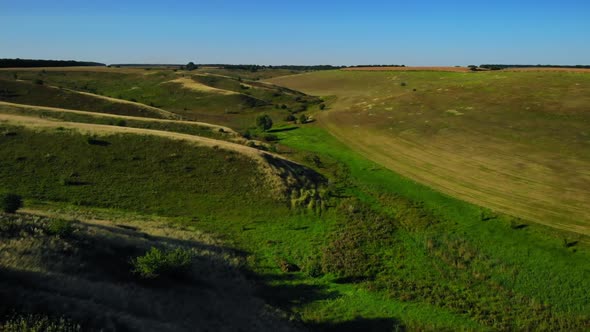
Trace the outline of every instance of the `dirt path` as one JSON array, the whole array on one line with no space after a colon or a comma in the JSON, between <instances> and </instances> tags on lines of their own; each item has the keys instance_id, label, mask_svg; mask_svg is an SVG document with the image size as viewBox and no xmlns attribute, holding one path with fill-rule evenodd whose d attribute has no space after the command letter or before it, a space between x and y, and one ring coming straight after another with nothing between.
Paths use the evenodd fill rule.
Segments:
<instances>
[{"instance_id":1,"label":"dirt path","mask_svg":"<svg viewBox=\"0 0 590 332\"><path fill-rule=\"evenodd\" d=\"M235 95L240 94L233 91L216 88L200 83L190 78L181 77L183 78L179 78L161 83L161 84L172 83L176 83L187 89L200 92L206 92L219 94L226 95Z\"/></svg>"}]
</instances>

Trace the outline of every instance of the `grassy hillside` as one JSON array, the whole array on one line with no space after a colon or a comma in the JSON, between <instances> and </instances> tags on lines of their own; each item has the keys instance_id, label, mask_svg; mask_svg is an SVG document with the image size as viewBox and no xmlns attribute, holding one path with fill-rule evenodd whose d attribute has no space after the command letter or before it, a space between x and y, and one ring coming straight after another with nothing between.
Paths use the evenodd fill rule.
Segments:
<instances>
[{"instance_id":1,"label":"grassy hillside","mask_svg":"<svg viewBox=\"0 0 590 332\"><path fill-rule=\"evenodd\" d=\"M347 114L338 104L359 98L355 93L372 94L368 79L345 85L338 71L288 78L293 80L310 79L309 87L330 77L330 89L343 89L346 94L330 98L327 110L319 113L319 122L274 128L276 155L229 142L230 138L209 125L0 104L0 189L21 194L26 200L23 214L0 216L0 272L6 276L0 287L2 298L13 298L17 316L0 306L0 324L57 324L88 327L117 327L143 331L148 326L161 330L195 329L195 321L202 320L212 328L239 326L247 330L299 329L324 331L461 330L585 330L589 329L590 241L586 235L552 228L468 203L417 183L369 159L358 147L331 135L333 117ZM179 279L164 279L164 284L140 281L130 268L130 262L153 247L193 251L192 272ZM230 78L200 74L177 83L223 96L241 94L242 87ZM265 83L248 82L257 89L267 90ZM308 97L284 88L284 95ZM57 219L79 220L70 227ZM56 304L67 303L78 310L66 310ZM145 305L158 297L156 309ZM123 294L124 300L113 300L113 294ZM431 73L427 75L459 75L455 73Z\"/></svg>"},{"instance_id":2,"label":"grassy hillside","mask_svg":"<svg viewBox=\"0 0 590 332\"><path fill-rule=\"evenodd\" d=\"M0 102L0 113L35 117L60 121L84 123L149 129L174 132L226 140L241 141L239 134L227 127L220 126L197 122L170 120L163 120L139 117L123 116L64 109L7 103Z\"/></svg>"},{"instance_id":3,"label":"grassy hillside","mask_svg":"<svg viewBox=\"0 0 590 332\"><path fill-rule=\"evenodd\" d=\"M144 105L122 101L104 99L99 96L95 96L78 93L74 91L54 87L45 85L45 82L37 82L6 80L0 80L0 101L15 103L54 107L74 109L102 113L135 116L154 118L167 118L171 115L161 111Z\"/></svg>"},{"instance_id":4,"label":"grassy hillside","mask_svg":"<svg viewBox=\"0 0 590 332\"><path fill-rule=\"evenodd\" d=\"M590 75L583 73L551 72L489 72L467 73L435 72L389 72L329 71L278 78L270 81L312 94L336 97L331 110L318 115L321 124L337 137L366 157L403 175L465 200L555 227L588 235L590 222L586 207L590 204L589 178L586 171L590 166L590 148L587 129L590 121L586 107L590 102Z\"/></svg>"},{"instance_id":5,"label":"grassy hillside","mask_svg":"<svg viewBox=\"0 0 590 332\"><path fill-rule=\"evenodd\" d=\"M167 70L155 70L120 68L85 71L67 68L60 71L47 69L29 70L0 70L0 92L5 90L5 101L34 105L58 107L121 114L125 113L90 106L89 96L75 95L75 99L68 90L48 91L49 87L37 86L33 82L43 81L44 84L107 97L144 104L145 108L152 107L160 108L178 115L188 120L216 123L238 129L243 129L252 125L256 116L265 113L270 114L276 123L282 122L287 115L316 107L321 102L318 98L307 96L302 93L246 79L239 76L225 76L209 73Z\"/></svg>"}]
</instances>

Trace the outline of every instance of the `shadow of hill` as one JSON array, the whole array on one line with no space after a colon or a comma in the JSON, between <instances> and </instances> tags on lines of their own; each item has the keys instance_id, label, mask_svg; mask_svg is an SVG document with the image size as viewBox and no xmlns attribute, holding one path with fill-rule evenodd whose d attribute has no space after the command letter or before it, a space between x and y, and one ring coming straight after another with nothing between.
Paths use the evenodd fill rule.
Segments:
<instances>
[{"instance_id":1,"label":"shadow of hill","mask_svg":"<svg viewBox=\"0 0 590 332\"><path fill-rule=\"evenodd\" d=\"M0 326L11 312L26 314L41 314L53 317L65 317L80 324L84 330L129 331L189 331L202 330L291 331L296 329L269 310L264 301L258 298L251 282L243 274L239 257L231 250L198 240L179 240L159 235L146 237L134 232L121 233L121 229L84 223L74 224L74 231L61 236L49 235L46 231L53 219L28 215L0 215L0 237L5 249L0 256ZM130 259L146 252L151 247L171 248L182 247L191 251L194 257L190 271L185 278L179 279L171 277L148 282L143 281L131 272ZM19 232L4 232L4 224L10 224L10 231L18 227Z\"/></svg>"},{"instance_id":2,"label":"shadow of hill","mask_svg":"<svg viewBox=\"0 0 590 332\"><path fill-rule=\"evenodd\" d=\"M315 331L332 332L383 332L402 331L406 331L406 328L401 323L401 322L394 318L375 318L371 319L367 318L357 318L352 320L338 323L325 323L310 325L307 326Z\"/></svg>"}]
</instances>

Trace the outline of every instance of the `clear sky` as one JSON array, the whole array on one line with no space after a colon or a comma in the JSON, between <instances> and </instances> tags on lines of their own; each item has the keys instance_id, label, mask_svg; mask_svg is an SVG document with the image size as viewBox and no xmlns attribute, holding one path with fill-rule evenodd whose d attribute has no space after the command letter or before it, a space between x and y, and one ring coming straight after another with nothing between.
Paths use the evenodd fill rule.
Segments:
<instances>
[{"instance_id":1,"label":"clear sky","mask_svg":"<svg viewBox=\"0 0 590 332\"><path fill-rule=\"evenodd\" d=\"M495 1L435 0L376 1L270 0L149 1L99 0L0 0L0 58L74 59L112 63L216 63L281 64L327 64L342 65L365 64L444 65L461 65L489 63L548 64L590 64L590 0L499 0Z\"/></svg>"}]
</instances>

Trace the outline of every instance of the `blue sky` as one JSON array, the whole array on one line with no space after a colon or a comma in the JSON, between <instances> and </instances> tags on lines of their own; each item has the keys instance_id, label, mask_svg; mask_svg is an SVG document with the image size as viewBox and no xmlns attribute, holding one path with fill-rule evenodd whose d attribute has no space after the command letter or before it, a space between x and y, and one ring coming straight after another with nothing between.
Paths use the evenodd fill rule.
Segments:
<instances>
[{"instance_id":1,"label":"blue sky","mask_svg":"<svg viewBox=\"0 0 590 332\"><path fill-rule=\"evenodd\" d=\"M467 1L422 0L390 1L323 1L319 0L231 1L227 0L193 1L55 0L0 0L0 57L89 60L110 63L185 63L189 61L200 63L311 64L353 65L358 64L457 65L492 63L547 64L590 64L590 0L532 1L527 0Z\"/></svg>"}]
</instances>

